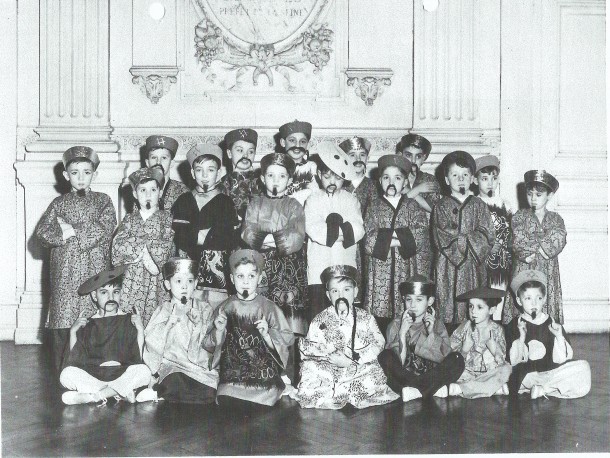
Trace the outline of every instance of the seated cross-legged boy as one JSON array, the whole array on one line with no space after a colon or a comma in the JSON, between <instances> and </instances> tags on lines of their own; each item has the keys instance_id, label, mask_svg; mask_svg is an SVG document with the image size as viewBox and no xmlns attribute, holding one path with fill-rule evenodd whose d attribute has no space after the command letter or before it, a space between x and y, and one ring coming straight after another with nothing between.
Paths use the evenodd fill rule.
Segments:
<instances>
[{"instance_id":1,"label":"seated cross-legged boy","mask_svg":"<svg viewBox=\"0 0 610 458\"><path fill-rule=\"evenodd\" d=\"M119 266L101 272L84 282L78 289L78 293L84 296L89 294L98 311L93 316L87 317L86 311L81 312L70 330L69 345L60 376L60 383L69 390L62 395L62 401L67 405L100 402L105 404L108 397L135 402L134 390L148 384L151 377L150 369L142 362L142 349L144 341L144 329L140 315L121 312L119 306L122 278L127 266Z\"/></svg>"},{"instance_id":2,"label":"seated cross-legged boy","mask_svg":"<svg viewBox=\"0 0 610 458\"><path fill-rule=\"evenodd\" d=\"M508 381L512 368L505 360L506 352L506 343L502 326L492 320L497 307L505 295L505 291L484 286L470 291L457 297L457 301L468 301L469 319L461 324L454 332L451 337L451 349L461 353L465 361L465 369L456 383L452 383L449 388L449 394L469 398L489 397L495 394L508 394Z\"/></svg>"},{"instance_id":3,"label":"seated cross-legged boy","mask_svg":"<svg viewBox=\"0 0 610 458\"><path fill-rule=\"evenodd\" d=\"M213 309L208 302L195 300L192 296L196 286L197 262L182 258L172 258L163 265L164 286L171 292L171 299L156 309L145 331L144 360L153 374L158 374L158 384L139 393L137 398L138 402L162 398L171 402L209 404L214 402L218 377L217 371L209 369L210 354L202 347L202 342L211 323L210 319Z\"/></svg>"},{"instance_id":4,"label":"seated cross-legged boy","mask_svg":"<svg viewBox=\"0 0 610 458\"><path fill-rule=\"evenodd\" d=\"M514 277L511 283L511 288L514 293L521 313L510 322L507 328L507 358L513 367L513 371L509 380L509 390L512 396L518 393L530 392L532 400L546 395L562 398L576 398L584 396L589 392L591 385L591 372L588 362L584 360L572 361L573 350L563 327L543 311L546 301L547 279L542 272L535 270L523 270Z\"/></svg>"},{"instance_id":5,"label":"seated cross-legged boy","mask_svg":"<svg viewBox=\"0 0 610 458\"><path fill-rule=\"evenodd\" d=\"M263 405L272 406L279 400L286 386L281 377L288 358L288 347L294 343L294 335L281 309L267 298L257 294L257 290L265 264L263 256L254 250L241 249L234 252L229 259L231 278L237 292L219 305L214 312L213 319L214 326L210 328L204 342L205 347L214 354L212 367L219 369L219 381L217 395L217 403L221 405L244 404L241 402L234 402L231 398Z\"/></svg>"},{"instance_id":6,"label":"seated cross-legged boy","mask_svg":"<svg viewBox=\"0 0 610 458\"><path fill-rule=\"evenodd\" d=\"M387 377L387 384L397 393L401 393L404 402L423 397L428 398L432 396L444 397L448 395L448 385L457 381L465 367L463 356L457 352L452 352L449 337L442 320L437 319L435 310L433 309L435 285L425 277L417 275L400 284L400 292L405 301L405 311L393 319L387 330L386 349L381 352L378 359Z\"/></svg>"},{"instance_id":7,"label":"seated cross-legged boy","mask_svg":"<svg viewBox=\"0 0 610 458\"><path fill-rule=\"evenodd\" d=\"M386 385L386 378L376 358L384 347L384 339L373 316L367 311L354 306L354 300L358 292L356 268L345 265L337 265L326 268L322 273L322 282L326 288L326 293L332 304L316 316L311 324L306 338L302 339L300 345L303 356L303 362L298 390L298 403L304 408L340 409L349 403L358 409L388 403L400 397Z\"/></svg>"}]
</instances>

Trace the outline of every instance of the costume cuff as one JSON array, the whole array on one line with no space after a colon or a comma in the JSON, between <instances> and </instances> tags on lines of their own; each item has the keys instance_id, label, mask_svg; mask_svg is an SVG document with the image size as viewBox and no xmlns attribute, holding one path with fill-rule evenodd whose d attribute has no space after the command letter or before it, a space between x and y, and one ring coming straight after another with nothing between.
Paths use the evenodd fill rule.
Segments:
<instances>
[{"instance_id":1,"label":"costume cuff","mask_svg":"<svg viewBox=\"0 0 610 458\"><path fill-rule=\"evenodd\" d=\"M383 261L387 260L389 252L392 239L392 235L393 231L389 228L382 228L378 230L377 238L373 249L372 256Z\"/></svg>"},{"instance_id":2,"label":"costume cuff","mask_svg":"<svg viewBox=\"0 0 610 458\"><path fill-rule=\"evenodd\" d=\"M257 251L259 251L262 247L263 242L267 235L268 234L262 231L257 231L253 236L251 243L251 248Z\"/></svg>"},{"instance_id":3,"label":"costume cuff","mask_svg":"<svg viewBox=\"0 0 610 458\"><path fill-rule=\"evenodd\" d=\"M334 223L331 221L327 221L327 231L326 246L331 247L332 247L338 238L339 234L339 227L340 227L338 223Z\"/></svg>"},{"instance_id":4,"label":"costume cuff","mask_svg":"<svg viewBox=\"0 0 610 458\"><path fill-rule=\"evenodd\" d=\"M345 222L340 226L343 234L343 247L346 248L353 246L355 243L355 238L353 228L350 222Z\"/></svg>"},{"instance_id":5,"label":"costume cuff","mask_svg":"<svg viewBox=\"0 0 610 458\"><path fill-rule=\"evenodd\" d=\"M408 259L416 254L416 242L411 230L406 227L404 228L399 228L395 229L398 239L400 243L399 252L403 259Z\"/></svg>"}]
</instances>

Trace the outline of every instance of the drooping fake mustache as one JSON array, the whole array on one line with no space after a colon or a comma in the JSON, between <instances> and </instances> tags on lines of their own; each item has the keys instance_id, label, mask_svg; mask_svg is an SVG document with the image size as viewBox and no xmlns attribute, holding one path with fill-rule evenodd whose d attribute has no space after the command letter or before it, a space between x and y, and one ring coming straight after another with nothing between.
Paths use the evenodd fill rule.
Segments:
<instances>
[{"instance_id":1,"label":"drooping fake mustache","mask_svg":"<svg viewBox=\"0 0 610 458\"><path fill-rule=\"evenodd\" d=\"M411 167L411 173L416 175L419 170L419 166L418 168L417 164L412 164Z\"/></svg>"},{"instance_id":2,"label":"drooping fake mustache","mask_svg":"<svg viewBox=\"0 0 610 458\"><path fill-rule=\"evenodd\" d=\"M326 187L326 192L331 195L334 194L337 188L338 187L334 184L331 184Z\"/></svg>"},{"instance_id":3,"label":"drooping fake mustache","mask_svg":"<svg viewBox=\"0 0 610 458\"><path fill-rule=\"evenodd\" d=\"M336 310L336 312L338 315L340 314L339 309L341 304L343 304L345 305L345 309L344 307L343 310L347 309L348 311L349 307L349 303L346 298L341 297L336 300L334 305Z\"/></svg>"},{"instance_id":4,"label":"drooping fake mustache","mask_svg":"<svg viewBox=\"0 0 610 458\"><path fill-rule=\"evenodd\" d=\"M385 195L388 196L395 196L397 192L395 185L391 184L386 188ZM391 189L394 192L390 193Z\"/></svg>"},{"instance_id":5,"label":"drooping fake mustache","mask_svg":"<svg viewBox=\"0 0 610 458\"><path fill-rule=\"evenodd\" d=\"M298 146L294 146L289 148L285 151L288 153L293 152L296 154L307 154L307 150L304 148Z\"/></svg>"},{"instance_id":6,"label":"drooping fake mustache","mask_svg":"<svg viewBox=\"0 0 610 458\"><path fill-rule=\"evenodd\" d=\"M104 312L104 316L107 312L108 306L112 304L113 305L117 308L119 307L118 301L110 300L105 303L103 308Z\"/></svg>"},{"instance_id":7,"label":"drooping fake mustache","mask_svg":"<svg viewBox=\"0 0 610 458\"><path fill-rule=\"evenodd\" d=\"M356 167L358 166L362 166L365 167L366 166L365 162L361 161L356 161L352 164Z\"/></svg>"},{"instance_id":8,"label":"drooping fake mustache","mask_svg":"<svg viewBox=\"0 0 610 458\"><path fill-rule=\"evenodd\" d=\"M471 327L473 331L475 328L476 322L475 324L475 319L473 318L471 318Z\"/></svg>"},{"instance_id":9,"label":"drooping fake mustache","mask_svg":"<svg viewBox=\"0 0 610 458\"><path fill-rule=\"evenodd\" d=\"M160 164L156 164L152 166L151 169L154 168L159 168L163 173L165 172L164 167Z\"/></svg>"},{"instance_id":10,"label":"drooping fake mustache","mask_svg":"<svg viewBox=\"0 0 610 458\"><path fill-rule=\"evenodd\" d=\"M249 158L245 157L243 157L236 163L238 164L242 163L246 165L248 166L246 167L250 167L252 166L252 162Z\"/></svg>"}]
</instances>

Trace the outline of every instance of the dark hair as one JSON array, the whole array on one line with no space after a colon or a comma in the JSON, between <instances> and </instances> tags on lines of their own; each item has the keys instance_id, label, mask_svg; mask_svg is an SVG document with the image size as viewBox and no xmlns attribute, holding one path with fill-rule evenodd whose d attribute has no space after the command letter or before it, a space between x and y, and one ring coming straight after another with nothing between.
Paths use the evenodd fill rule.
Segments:
<instances>
[{"instance_id":1,"label":"dark hair","mask_svg":"<svg viewBox=\"0 0 610 458\"><path fill-rule=\"evenodd\" d=\"M259 270L257 263L252 259L249 257L243 257L238 260L231 266L231 270L233 271L234 270L238 267L242 265L253 265L255 268L257 273L261 273Z\"/></svg>"},{"instance_id":2,"label":"dark hair","mask_svg":"<svg viewBox=\"0 0 610 458\"><path fill-rule=\"evenodd\" d=\"M540 282L535 280L530 280L532 281L527 281L520 285L517 291L517 296L520 297L520 296L526 289L533 288L537 288L541 291L543 295L546 295L546 288L544 284Z\"/></svg>"},{"instance_id":3,"label":"dark hair","mask_svg":"<svg viewBox=\"0 0 610 458\"><path fill-rule=\"evenodd\" d=\"M118 276L113 278L103 285L101 287L109 286L121 288L123 283L123 279L124 275L120 275Z\"/></svg>"},{"instance_id":4,"label":"dark hair","mask_svg":"<svg viewBox=\"0 0 610 458\"><path fill-rule=\"evenodd\" d=\"M136 189L141 185L151 181L155 181L156 182L158 186L162 188L165 181L163 177L163 183L160 183L155 179L151 177L149 178L145 178L143 179L137 184Z\"/></svg>"},{"instance_id":5,"label":"dark hair","mask_svg":"<svg viewBox=\"0 0 610 458\"><path fill-rule=\"evenodd\" d=\"M498 167L494 166L487 166L485 167L484 167L477 172L477 176L482 173L487 174L492 174L494 171L498 176L500 172L500 171Z\"/></svg>"},{"instance_id":6,"label":"dark hair","mask_svg":"<svg viewBox=\"0 0 610 458\"><path fill-rule=\"evenodd\" d=\"M94 163L89 159L85 157L77 157L70 160L70 161L66 163L65 168L64 166L66 173L68 170L68 168L71 164L76 163L87 162L91 164L94 171L96 170Z\"/></svg>"},{"instance_id":7,"label":"dark hair","mask_svg":"<svg viewBox=\"0 0 610 458\"><path fill-rule=\"evenodd\" d=\"M460 167L469 169L472 174L474 174L475 170L473 170L471 165L465 158L459 157L456 158L452 156L447 159L445 165L444 163L444 167L445 177L448 177L449 170L450 166L454 164Z\"/></svg>"},{"instance_id":8,"label":"dark hair","mask_svg":"<svg viewBox=\"0 0 610 458\"><path fill-rule=\"evenodd\" d=\"M538 182L529 182L525 185L527 193L528 192L534 190L537 192L543 192L550 193L552 192L551 188L546 185L543 184Z\"/></svg>"},{"instance_id":9,"label":"dark hair","mask_svg":"<svg viewBox=\"0 0 610 458\"><path fill-rule=\"evenodd\" d=\"M318 160L317 161L317 170L322 174L324 174L328 172L332 172L328 166L320 159Z\"/></svg>"},{"instance_id":10,"label":"dark hair","mask_svg":"<svg viewBox=\"0 0 610 458\"><path fill-rule=\"evenodd\" d=\"M221 162L219 158L215 156L209 154L205 154L198 157L193 161L192 168L196 165L201 163L205 160L213 160L216 164L219 170L221 166Z\"/></svg>"},{"instance_id":11,"label":"dark hair","mask_svg":"<svg viewBox=\"0 0 610 458\"><path fill-rule=\"evenodd\" d=\"M344 281L348 281L353 285L351 286L355 287L357 286L357 282L353 279L349 277L345 276L340 276L342 277L335 277L328 280L326 287L327 287L328 284L332 279L337 278L339 282L340 283Z\"/></svg>"}]
</instances>

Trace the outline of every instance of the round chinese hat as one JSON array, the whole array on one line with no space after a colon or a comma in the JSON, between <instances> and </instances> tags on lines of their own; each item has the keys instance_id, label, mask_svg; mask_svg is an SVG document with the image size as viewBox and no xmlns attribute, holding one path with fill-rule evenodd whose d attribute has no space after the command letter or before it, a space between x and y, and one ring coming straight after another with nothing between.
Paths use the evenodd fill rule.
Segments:
<instances>
[{"instance_id":1,"label":"round chinese hat","mask_svg":"<svg viewBox=\"0 0 610 458\"><path fill-rule=\"evenodd\" d=\"M196 159L202 156L211 156L217 160L219 167L222 163L222 150L218 145L209 143L199 143L192 147L187 153L186 158L192 168L192 166Z\"/></svg>"},{"instance_id":2,"label":"round chinese hat","mask_svg":"<svg viewBox=\"0 0 610 458\"><path fill-rule=\"evenodd\" d=\"M474 158L468 153L464 151L453 151L445 156L442 161L441 164L446 175L448 168L450 164L454 164L458 162L466 163L467 168L474 174L476 170L476 164Z\"/></svg>"},{"instance_id":3,"label":"round chinese hat","mask_svg":"<svg viewBox=\"0 0 610 458\"><path fill-rule=\"evenodd\" d=\"M404 149L410 146L413 146L422 150L426 157L427 158L431 151L431 143L424 137L418 134L410 133L402 137L398 143L396 149L398 153L402 153Z\"/></svg>"},{"instance_id":4,"label":"round chinese hat","mask_svg":"<svg viewBox=\"0 0 610 458\"><path fill-rule=\"evenodd\" d=\"M340 148L347 153L353 150L357 150L362 149L368 154L371 148L371 144L366 138L358 137L354 136L354 137L345 140L339 144Z\"/></svg>"},{"instance_id":5,"label":"round chinese hat","mask_svg":"<svg viewBox=\"0 0 610 458\"><path fill-rule=\"evenodd\" d=\"M286 139L290 134L295 133L304 133L308 140L311 138L312 126L309 122L305 122L294 120L294 121L287 123L283 125L279 128L280 136L281 138Z\"/></svg>"},{"instance_id":6,"label":"round chinese hat","mask_svg":"<svg viewBox=\"0 0 610 458\"><path fill-rule=\"evenodd\" d=\"M315 151L318 155L321 161L333 172L345 180L351 181L354 180L357 176L356 170L351 159L339 146L332 142L328 141L324 141L317 145Z\"/></svg>"},{"instance_id":7,"label":"round chinese hat","mask_svg":"<svg viewBox=\"0 0 610 458\"><path fill-rule=\"evenodd\" d=\"M238 266L242 264L249 263L255 264L259 273L260 273L264 270L265 262L264 257L259 253L251 249L238 249L230 255L229 259L229 263L232 274Z\"/></svg>"},{"instance_id":8,"label":"round chinese hat","mask_svg":"<svg viewBox=\"0 0 610 458\"><path fill-rule=\"evenodd\" d=\"M544 170L530 170L524 174L524 179L525 183L539 183L545 186L552 192L556 192L559 186L558 180L549 173Z\"/></svg>"},{"instance_id":9,"label":"round chinese hat","mask_svg":"<svg viewBox=\"0 0 610 458\"><path fill-rule=\"evenodd\" d=\"M147 138L145 147L147 154L151 151L158 149L167 149L170 153L173 160L178 150L178 142L174 138L162 135L152 135Z\"/></svg>"},{"instance_id":10,"label":"round chinese hat","mask_svg":"<svg viewBox=\"0 0 610 458\"><path fill-rule=\"evenodd\" d=\"M354 281L354 283L357 283L357 271L355 267L348 265L334 265L324 269L320 276L323 285L327 285L330 280L334 278L348 278Z\"/></svg>"},{"instance_id":11,"label":"round chinese hat","mask_svg":"<svg viewBox=\"0 0 610 458\"><path fill-rule=\"evenodd\" d=\"M521 286L523 284L530 281L536 281L542 283L546 289L547 285L547 279L545 275L541 272L537 270L529 269L528 270L524 270L515 275L512 280L510 286L511 290L512 290L516 296L517 292Z\"/></svg>"},{"instance_id":12,"label":"round chinese hat","mask_svg":"<svg viewBox=\"0 0 610 458\"><path fill-rule=\"evenodd\" d=\"M260 163L261 169L261 173L264 175L267 169L270 165L280 165L286 169L290 177L292 177L296 169L296 165L294 161L288 154L282 153L271 153L266 155L261 159Z\"/></svg>"},{"instance_id":13,"label":"round chinese hat","mask_svg":"<svg viewBox=\"0 0 610 458\"><path fill-rule=\"evenodd\" d=\"M78 295L85 295L92 292L123 275L129 266L129 264L124 265L115 266L98 273L88 279L80 285L77 291Z\"/></svg>"},{"instance_id":14,"label":"round chinese hat","mask_svg":"<svg viewBox=\"0 0 610 458\"><path fill-rule=\"evenodd\" d=\"M130 174L128 178L134 190L136 190L137 186L144 181L151 180L156 180L160 187L162 187L164 183L164 174L162 168L154 166L152 167L144 167L137 170Z\"/></svg>"},{"instance_id":15,"label":"round chinese hat","mask_svg":"<svg viewBox=\"0 0 610 458\"><path fill-rule=\"evenodd\" d=\"M435 295L435 284L425 276L418 274L409 278L405 282L400 283L399 288L400 293L403 297L409 294L420 295L424 295L429 297Z\"/></svg>"},{"instance_id":16,"label":"round chinese hat","mask_svg":"<svg viewBox=\"0 0 610 458\"><path fill-rule=\"evenodd\" d=\"M168 280L177 274L191 274L196 277L198 270L198 263L195 261L186 258L172 257L162 266L162 273L165 280Z\"/></svg>"},{"instance_id":17,"label":"round chinese hat","mask_svg":"<svg viewBox=\"0 0 610 458\"><path fill-rule=\"evenodd\" d=\"M257 146L258 134L255 130L248 128L241 128L230 131L225 135L224 139L225 145L227 149L231 149L234 143L238 141L244 141L252 144L256 147Z\"/></svg>"},{"instance_id":18,"label":"round chinese hat","mask_svg":"<svg viewBox=\"0 0 610 458\"><path fill-rule=\"evenodd\" d=\"M482 286L471 290L456 296L455 301L466 301L470 299L494 299L492 298L500 299L507 295L505 291L498 289L491 288L486 286Z\"/></svg>"},{"instance_id":19,"label":"round chinese hat","mask_svg":"<svg viewBox=\"0 0 610 458\"><path fill-rule=\"evenodd\" d=\"M73 146L64 152L62 157L62 161L65 169L72 162L77 159L85 159L93 164L93 169L96 170L100 162L99 158L97 154L92 148L85 146Z\"/></svg>"},{"instance_id":20,"label":"round chinese hat","mask_svg":"<svg viewBox=\"0 0 610 458\"><path fill-rule=\"evenodd\" d=\"M383 156L378 159L378 169L379 175L382 175L384 170L389 166L393 166L398 168L407 176L411 172L412 164L409 160L400 155L396 154L389 154Z\"/></svg>"},{"instance_id":21,"label":"round chinese hat","mask_svg":"<svg viewBox=\"0 0 610 458\"><path fill-rule=\"evenodd\" d=\"M479 157L475 161L476 168L475 172L475 176L481 169L488 167L494 167L500 170L500 165L499 160L496 156L492 155L487 155Z\"/></svg>"}]
</instances>

